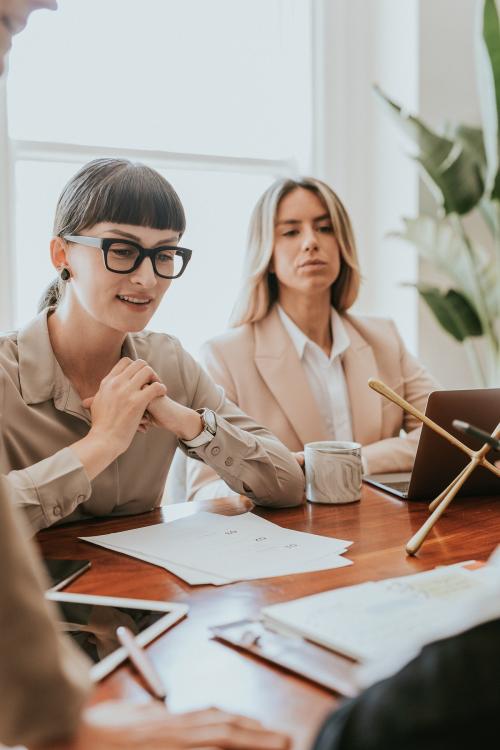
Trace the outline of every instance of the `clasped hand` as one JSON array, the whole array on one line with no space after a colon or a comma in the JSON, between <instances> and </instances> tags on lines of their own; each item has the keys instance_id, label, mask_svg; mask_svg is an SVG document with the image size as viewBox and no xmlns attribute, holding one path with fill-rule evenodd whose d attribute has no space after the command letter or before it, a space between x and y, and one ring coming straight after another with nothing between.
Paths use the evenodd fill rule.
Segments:
<instances>
[{"instance_id":1,"label":"clasped hand","mask_svg":"<svg viewBox=\"0 0 500 750\"><path fill-rule=\"evenodd\" d=\"M98 440L104 439L110 448L118 455L124 452L129 446L136 431L145 432L152 424L169 430L181 439L190 439L201 433L201 417L193 410L179 404L167 396L167 387L162 383L153 368L142 359L135 360L125 357L118 362L101 382L97 394L82 401L83 406L90 410L92 422L90 434Z\"/></svg>"}]
</instances>

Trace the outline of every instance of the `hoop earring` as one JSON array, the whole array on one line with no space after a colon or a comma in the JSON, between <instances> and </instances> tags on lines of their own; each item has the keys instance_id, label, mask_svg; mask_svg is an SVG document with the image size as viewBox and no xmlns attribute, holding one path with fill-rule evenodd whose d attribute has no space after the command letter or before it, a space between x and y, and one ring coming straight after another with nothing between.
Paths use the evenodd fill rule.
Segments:
<instances>
[{"instance_id":1,"label":"hoop earring","mask_svg":"<svg viewBox=\"0 0 500 750\"><path fill-rule=\"evenodd\" d=\"M67 282L70 278L71 275L69 270L67 269L69 268L64 267L60 272L60 278L63 282Z\"/></svg>"}]
</instances>

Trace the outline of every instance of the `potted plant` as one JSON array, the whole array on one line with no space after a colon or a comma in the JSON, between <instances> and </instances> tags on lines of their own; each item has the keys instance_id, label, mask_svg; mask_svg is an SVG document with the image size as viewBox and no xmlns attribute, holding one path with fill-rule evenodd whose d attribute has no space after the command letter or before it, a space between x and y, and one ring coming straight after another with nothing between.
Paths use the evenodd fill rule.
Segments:
<instances>
[{"instance_id":1,"label":"potted plant","mask_svg":"<svg viewBox=\"0 0 500 750\"><path fill-rule=\"evenodd\" d=\"M419 118L405 111L377 87L375 89L384 104L417 147L416 158L438 205L437 214L404 219L404 230L396 234L414 244L421 257L440 273L445 282L441 287L420 283L415 286L443 329L465 346L477 385L500 386L500 24L495 0L482 0L477 4L480 15L477 36L477 80L480 102L482 127L472 127L461 124L447 127L441 134L433 131ZM463 218L472 212L477 212L486 227L489 240L484 246L466 229ZM480 358L474 341L484 341L484 355Z\"/></svg>"}]
</instances>

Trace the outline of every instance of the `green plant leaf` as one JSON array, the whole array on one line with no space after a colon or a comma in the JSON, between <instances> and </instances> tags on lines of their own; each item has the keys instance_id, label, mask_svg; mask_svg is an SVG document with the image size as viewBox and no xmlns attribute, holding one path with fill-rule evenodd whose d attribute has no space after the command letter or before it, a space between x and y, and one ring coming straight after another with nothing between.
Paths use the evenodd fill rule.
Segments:
<instances>
[{"instance_id":1,"label":"green plant leaf","mask_svg":"<svg viewBox=\"0 0 500 750\"><path fill-rule=\"evenodd\" d=\"M418 147L417 159L431 182L431 188L436 195L438 201L443 207L446 214L453 213L466 214L478 204L484 192L482 170L477 157L465 141L464 132L460 139L453 140L439 135L426 126L420 119L406 112L386 95L379 87L375 86L375 90L391 114Z\"/></svg>"},{"instance_id":2,"label":"green plant leaf","mask_svg":"<svg viewBox=\"0 0 500 750\"><path fill-rule=\"evenodd\" d=\"M449 220L445 218L439 219L432 216L421 215L415 218L404 218L404 231L392 234L413 244L421 257L427 261L450 280L452 286L460 290L467 298L472 306L478 309L481 304L475 282L475 265L479 264L483 266L489 257L487 252L476 243L472 243L472 256L462 237L455 230Z\"/></svg>"},{"instance_id":3,"label":"green plant leaf","mask_svg":"<svg viewBox=\"0 0 500 750\"><path fill-rule=\"evenodd\" d=\"M484 292L484 303L490 320L494 323L500 319L500 267L496 264L492 262L481 270L482 285Z\"/></svg>"},{"instance_id":4,"label":"green plant leaf","mask_svg":"<svg viewBox=\"0 0 500 750\"><path fill-rule=\"evenodd\" d=\"M478 165L484 178L486 174L486 154L484 144L483 132L481 128L469 126L463 124L459 124L452 130L452 137L463 145L468 151L470 155Z\"/></svg>"},{"instance_id":5,"label":"green plant leaf","mask_svg":"<svg viewBox=\"0 0 500 750\"><path fill-rule=\"evenodd\" d=\"M500 23L495 0L484 0L479 6L481 35L476 38L476 60L477 84L483 127L485 149L487 158L486 189L493 199L500 200L500 179L499 170L500 136L499 127L500 105Z\"/></svg>"},{"instance_id":6,"label":"green plant leaf","mask_svg":"<svg viewBox=\"0 0 500 750\"><path fill-rule=\"evenodd\" d=\"M474 309L460 292L450 288L445 294L440 289L422 284L416 284L419 293L426 303L443 329L459 342L463 342L467 337L475 337L483 335L481 323Z\"/></svg>"}]
</instances>

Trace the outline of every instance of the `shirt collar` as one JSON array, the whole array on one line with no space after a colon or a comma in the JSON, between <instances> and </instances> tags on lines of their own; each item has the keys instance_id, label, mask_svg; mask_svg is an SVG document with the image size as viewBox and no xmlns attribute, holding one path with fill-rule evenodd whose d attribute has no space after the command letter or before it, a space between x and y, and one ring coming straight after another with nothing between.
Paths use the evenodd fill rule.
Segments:
<instances>
[{"instance_id":1,"label":"shirt collar","mask_svg":"<svg viewBox=\"0 0 500 750\"><path fill-rule=\"evenodd\" d=\"M47 318L51 308L47 308L19 330L17 340L18 346L19 375L21 391L24 401L28 404L34 404L57 398L60 393L65 377L54 355L51 345L48 331Z\"/></svg>"},{"instance_id":2,"label":"shirt collar","mask_svg":"<svg viewBox=\"0 0 500 750\"><path fill-rule=\"evenodd\" d=\"M17 336L20 386L23 399L27 404L37 404L53 399L57 409L81 413L81 401L67 378L64 374L54 354L50 340L47 321L49 315L53 308L46 308L19 331ZM132 337L127 333L122 349L122 356L127 356L133 359L137 359L137 354ZM87 414L83 410L82 417Z\"/></svg>"},{"instance_id":3,"label":"shirt collar","mask_svg":"<svg viewBox=\"0 0 500 750\"><path fill-rule=\"evenodd\" d=\"M350 345L350 339L341 317L333 307L331 309L331 326L333 342L332 349L330 355L330 362L342 355ZM307 345L319 347L308 337L304 333L285 312L280 305L277 305L279 316L286 330L290 337L300 359L302 359Z\"/></svg>"}]
</instances>

